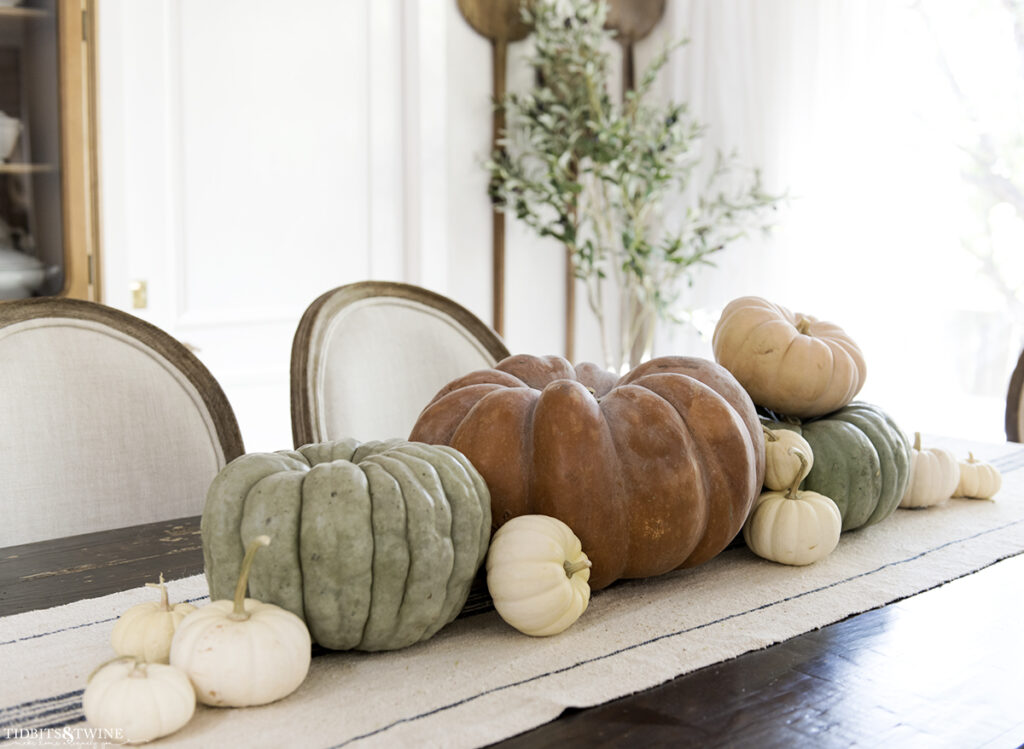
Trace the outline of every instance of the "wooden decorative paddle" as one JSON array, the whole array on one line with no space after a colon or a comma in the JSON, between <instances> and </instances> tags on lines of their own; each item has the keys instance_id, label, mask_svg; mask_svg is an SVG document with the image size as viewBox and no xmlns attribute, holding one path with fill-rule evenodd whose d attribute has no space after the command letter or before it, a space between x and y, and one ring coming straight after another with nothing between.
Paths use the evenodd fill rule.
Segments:
<instances>
[{"instance_id":1,"label":"wooden decorative paddle","mask_svg":"<svg viewBox=\"0 0 1024 749\"><path fill-rule=\"evenodd\" d=\"M633 46L638 41L646 37L653 29L664 14L666 0L609 0L609 11L606 21L606 27L615 30L623 52L623 94L635 87L635 81Z\"/></svg>"},{"instance_id":2,"label":"wooden decorative paddle","mask_svg":"<svg viewBox=\"0 0 1024 749\"><path fill-rule=\"evenodd\" d=\"M666 0L609 0L609 11L605 26L617 32L616 38L622 49L622 96L624 101L627 93L635 88L634 44L648 35L653 29L664 14ZM633 361L642 351L631 351L628 360ZM638 343L634 346L642 348L642 343ZM571 266L566 270L571 273Z\"/></svg>"},{"instance_id":3,"label":"wooden decorative paddle","mask_svg":"<svg viewBox=\"0 0 1024 749\"><path fill-rule=\"evenodd\" d=\"M524 39L530 30L520 16L521 0L456 0L460 11L472 28L492 42L493 78L492 88L494 100L500 104L504 100L506 84L507 43ZM504 214L495 209L492 216L493 292L493 305L492 326L499 335L504 335L504 279L505 257L505 229ZM492 151L497 148L500 133L504 128L504 114L500 107L495 109L492 124Z\"/></svg>"},{"instance_id":4,"label":"wooden decorative paddle","mask_svg":"<svg viewBox=\"0 0 1024 749\"><path fill-rule=\"evenodd\" d=\"M499 103L504 100L506 85L507 43L524 39L531 30L522 20L520 13L522 0L457 0L457 4L463 16L474 30L492 42L493 79L492 90L494 100ZM623 49L623 94L634 87L633 44L648 35L663 15L666 0L610 0L607 26L618 31L618 39ZM492 326L499 335L504 335L505 222L503 213L494 209L492 216L492 277L493 301ZM574 361L575 325L575 277L572 256L566 253L565 312L565 357ZM497 142L505 125L503 111L497 107L492 118L492 151L497 148Z\"/></svg>"}]
</instances>

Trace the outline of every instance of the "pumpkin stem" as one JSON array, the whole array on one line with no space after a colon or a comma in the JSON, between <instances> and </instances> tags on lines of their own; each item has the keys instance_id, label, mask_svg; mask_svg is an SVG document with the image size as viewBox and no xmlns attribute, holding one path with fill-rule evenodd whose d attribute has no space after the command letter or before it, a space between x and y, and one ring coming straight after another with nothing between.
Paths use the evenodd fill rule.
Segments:
<instances>
[{"instance_id":1,"label":"pumpkin stem","mask_svg":"<svg viewBox=\"0 0 1024 749\"><path fill-rule=\"evenodd\" d=\"M915 437L914 442L913 449L917 451L921 451L922 447L921 440L921 436L920 432L915 432Z\"/></svg>"},{"instance_id":2,"label":"pumpkin stem","mask_svg":"<svg viewBox=\"0 0 1024 749\"><path fill-rule=\"evenodd\" d=\"M160 609L163 611L171 611L168 594L162 573L159 574L159 584L150 583L146 583L146 587L157 588L161 591Z\"/></svg>"},{"instance_id":3,"label":"pumpkin stem","mask_svg":"<svg viewBox=\"0 0 1024 749\"><path fill-rule=\"evenodd\" d=\"M797 323L796 330L797 328L798 333L806 335L808 334L810 324L808 319L804 317L800 317Z\"/></svg>"},{"instance_id":4,"label":"pumpkin stem","mask_svg":"<svg viewBox=\"0 0 1024 749\"><path fill-rule=\"evenodd\" d=\"M762 428L764 433L764 436L767 441L772 442L778 441L778 437L774 434L776 433L762 424Z\"/></svg>"},{"instance_id":5,"label":"pumpkin stem","mask_svg":"<svg viewBox=\"0 0 1024 749\"><path fill-rule=\"evenodd\" d=\"M244 604L248 581L255 555L261 547L269 545L271 539L264 534L253 539L247 547L235 591L233 602L233 610L229 617L234 620L247 620L250 615L245 609Z\"/></svg>"},{"instance_id":6,"label":"pumpkin stem","mask_svg":"<svg viewBox=\"0 0 1024 749\"><path fill-rule=\"evenodd\" d=\"M978 462L976 458L974 457L973 452L969 452L969 454L968 463L969 463L973 464Z\"/></svg>"},{"instance_id":7,"label":"pumpkin stem","mask_svg":"<svg viewBox=\"0 0 1024 749\"><path fill-rule=\"evenodd\" d=\"M126 661L132 661L134 664L134 669L137 670L140 659L135 656L130 655L126 655L109 659L97 666L88 676L86 680L87 683L91 681L98 672L107 666L114 663Z\"/></svg>"},{"instance_id":8,"label":"pumpkin stem","mask_svg":"<svg viewBox=\"0 0 1024 749\"><path fill-rule=\"evenodd\" d=\"M576 573L588 568L592 567L592 563L588 558L584 557L583 559L575 562L566 561L562 564L568 578L572 578Z\"/></svg>"},{"instance_id":9,"label":"pumpkin stem","mask_svg":"<svg viewBox=\"0 0 1024 749\"><path fill-rule=\"evenodd\" d=\"M785 495L786 499L799 499L798 487L808 472L808 461L804 452L796 448L789 448L788 453L797 457L801 465L800 469L797 473L792 484L787 491Z\"/></svg>"}]
</instances>

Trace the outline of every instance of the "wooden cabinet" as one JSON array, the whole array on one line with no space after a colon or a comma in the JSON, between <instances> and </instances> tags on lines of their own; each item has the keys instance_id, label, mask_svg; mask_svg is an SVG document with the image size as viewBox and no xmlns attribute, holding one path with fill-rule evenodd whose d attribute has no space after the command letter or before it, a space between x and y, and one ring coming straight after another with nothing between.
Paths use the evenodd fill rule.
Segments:
<instances>
[{"instance_id":1,"label":"wooden cabinet","mask_svg":"<svg viewBox=\"0 0 1024 749\"><path fill-rule=\"evenodd\" d=\"M99 301L95 102L94 0L0 0L0 199L0 300L30 296L65 296ZM18 275L18 267L31 272Z\"/></svg>"}]
</instances>

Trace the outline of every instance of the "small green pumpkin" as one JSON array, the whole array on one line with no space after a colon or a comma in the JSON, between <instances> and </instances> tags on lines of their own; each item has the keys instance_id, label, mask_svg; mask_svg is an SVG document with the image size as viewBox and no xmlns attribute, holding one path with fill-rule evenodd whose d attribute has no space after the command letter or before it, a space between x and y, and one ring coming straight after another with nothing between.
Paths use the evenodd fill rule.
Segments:
<instances>
[{"instance_id":1,"label":"small green pumpkin","mask_svg":"<svg viewBox=\"0 0 1024 749\"><path fill-rule=\"evenodd\" d=\"M802 422L791 420L785 423L769 418L762 421L771 430L790 429L802 435L813 451L814 463L801 488L831 498L837 506L843 519L843 532L879 522L890 516L899 504L906 489L910 474L910 444L908 438L895 422L878 407L862 402L855 402L823 417Z\"/></svg>"},{"instance_id":2,"label":"small green pumpkin","mask_svg":"<svg viewBox=\"0 0 1024 749\"><path fill-rule=\"evenodd\" d=\"M206 576L213 600L231 598L248 542L261 534L273 535L274 541L254 563L249 580L250 597L290 610L305 621L315 642L329 649L392 650L429 638L458 614L466 601L472 580L486 555L491 526L490 495L482 477L462 454L451 448L395 440L362 444L350 439L304 446L295 451L245 454L226 466L211 484L201 522Z\"/></svg>"}]
</instances>

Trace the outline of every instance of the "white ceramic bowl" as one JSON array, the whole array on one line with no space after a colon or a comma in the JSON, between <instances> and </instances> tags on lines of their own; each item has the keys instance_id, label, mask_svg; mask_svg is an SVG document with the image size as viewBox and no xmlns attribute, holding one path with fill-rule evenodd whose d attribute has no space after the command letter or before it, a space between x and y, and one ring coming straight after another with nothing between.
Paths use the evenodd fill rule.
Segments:
<instances>
[{"instance_id":1,"label":"white ceramic bowl","mask_svg":"<svg viewBox=\"0 0 1024 749\"><path fill-rule=\"evenodd\" d=\"M42 262L36 258L10 248L0 248L0 300L18 299L30 297L34 291L38 289L45 279L45 268Z\"/></svg>"},{"instance_id":2,"label":"white ceramic bowl","mask_svg":"<svg viewBox=\"0 0 1024 749\"><path fill-rule=\"evenodd\" d=\"M0 111L0 159L5 161L10 157L14 150L21 132L22 125L19 119L11 117Z\"/></svg>"}]
</instances>

